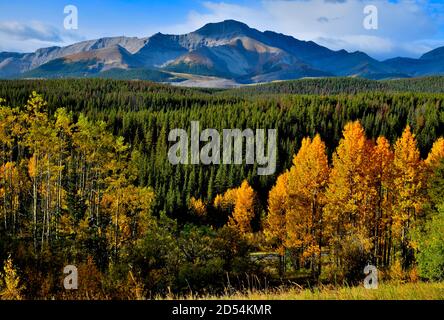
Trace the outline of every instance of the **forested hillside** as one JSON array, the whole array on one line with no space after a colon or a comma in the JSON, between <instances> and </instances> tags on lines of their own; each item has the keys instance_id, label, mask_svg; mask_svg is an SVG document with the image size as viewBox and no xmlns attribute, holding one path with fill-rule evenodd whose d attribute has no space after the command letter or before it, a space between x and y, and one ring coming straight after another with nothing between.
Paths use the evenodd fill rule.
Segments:
<instances>
[{"instance_id":1,"label":"forested hillside","mask_svg":"<svg viewBox=\"0 0 444 320\"><path fill-rule=\"evenodd\" d=\"M353 94L367 92L399 92L422 93L444 93L444 77L435 76L437 77L431 77L391 80L378 81L359 78L333 78L307 79L288 81L284 81L244 87L239 90L232 90L231 93L244 95L251 94L318 94L322 95L337 94Z\"/></svg>"},{"instance_id":2,"label":"forested hillside","mask_svg":"<svg viewBox=\"0 0 444 320\"><path fill-rule=\"evenodd\" d=\"M0 96L6 99L7 103L14 106L24 105L32 91L40 92L48 105L49 112L54 113L59 106L73 112L75 119L81 113L93 120L104 121L113 134L124 137L125 141L140 152L138 183L151 186L156 190L156 209L164 210L180 219L185 219L189 199L194 196L209 200L228 188L236 186L245 178L264 196L276 179L271 176L257 177L256 168L249 166L171 166L167 160L168 141L167 136L170 129L177 128L189 129L191 121L200 121L201 128L214 128L220 130L224 128L276 128L278 132L278 174L291 165L292 156L304 137L321 134L327 146L327 152L331 155L341 136L344 125L349 121L360 119L369 137L376 138L382 134L393 143L408 123L416 135L421 153L425 156L436 139L444 134L443 121L443 94L386 93L372 92L353 95L327 95L323 96L278 94L264 97L260 94L241 97L231 95L231 91L218 91L195 89L185 89L143 82L126 82L99 80L59 80L55 81L22 81L0 82ZM351 85L338 80L331 79L333 87L343 88ZM316 85L322 88L322 81ZM313 85L307 80L308 87Z\"/></svg>"},{"instance_id":3,"label":"forested hillside","mask_svg":"<svg viewBox=\"0 0 444 320\"><path fill-rule=\"evenodd\" d=\"M145 82L90 79L76 80L0 81L0 135L1 151L0 192L1 226L0 261L5 261L5 276L26 278L27 288L14 291L25 297L65 296L59 286L64 264L77 264L89 278L77 295L92 298L126 298L193 290L221 292L227 285L227 276L236 278L236 288L245 288L245 275L277 277L301 275L312 281L356 281L362 273L362 265L369 261L387 270L399 267L399 273L420 272L424 278L439 279L440 254L432 255L437 266L430 271L430 254L421 249L432 246L423 234L439 232L430 221L441 217L444 141L444 94L420 92L436 90L426 84L432 79L392 81L388 90L386 83L347 79L308 80L225 91L179 88ZM257 176L257 165L171 165L168 160L168 132L176 127L190 130L191 121L199 121L201 128L278 129L278 158L276 175ZM263 250L276 252L290 260L275 273L250 258L249 253ZM17 276L12 261L20 271Z\"/></svg>"}]
</instances>

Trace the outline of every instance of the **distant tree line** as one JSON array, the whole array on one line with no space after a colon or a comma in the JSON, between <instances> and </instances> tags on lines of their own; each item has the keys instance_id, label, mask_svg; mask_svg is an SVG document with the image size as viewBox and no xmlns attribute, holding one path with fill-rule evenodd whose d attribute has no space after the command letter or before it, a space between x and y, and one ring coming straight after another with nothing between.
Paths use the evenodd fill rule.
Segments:
<instances>
[{"instance_id":1,"label":"distant tree line","mask_svg":"<svg viewBox=\"0 0 444 320\"><path fill-rule=\"evenodd\" d=\"M305 79L276 82L254 86L249 86L238 89L231 90L230 92L235 95L239 95L243 96L251 94L317 94L321 95L342 94L353 94L369 92L393 92L428 93L444 93L444 77L440 76L430 76L432 77L410 78L391 80L382 80L378 81L360 78L335 78Z\"/></svg>"}]
</instances>

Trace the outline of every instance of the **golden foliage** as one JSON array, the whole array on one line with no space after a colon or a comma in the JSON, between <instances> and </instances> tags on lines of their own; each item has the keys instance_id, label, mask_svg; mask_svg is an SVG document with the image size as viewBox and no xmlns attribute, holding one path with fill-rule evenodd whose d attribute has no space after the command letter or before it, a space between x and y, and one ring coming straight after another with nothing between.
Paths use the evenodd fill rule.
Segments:
<instances>
[{"instance_id":1,"label":"golden foliage","mask_svg":"<svg viewBox=\"0 0 444 320\"><path fill-rule=\"evenodd\" d=\"M232 215L229 219L229 225L236 228L243 233L251 233L251 221L255 214L254 210L255 204L255 192L246 180L244 180L240 187L228 190L222 195L216 196L214 203L215 208L219 209L232 211Z\"/></svg>"},{"instance_id":2,"label":"golden foliage","mask_svg":"<svg viewBox=\"0 0 444 320\"><path fill-rule=\"evenodd\" d=\"M424 164L420 157L420 153L417 147L416 140L408 125L402 135L396 142L395 147L395 151L393 164L394 168L393 192L396 198L395 202L394 217L394 229L395 233L398 237L402 237L401 241L406 241L406 231L412 221L420 211L423 203L422 188L424 187L423 182L423 172Z\"/></svg>"},{"instance_id":3,"label":"golden foliage","mask_svg":"<svg viewBox=\"0 0 444 320\"><path fill-rule=\"evenodd\" d=\"M373 217L375 191L372 187L372 161L371 157L373 146L371 142L366 138L364 130L360 123L357 121L346 124L343 134L343 138L340 142L333 156L333 165L326 194L325 220L326 226L326 232L329 237L331 246L336 255L340 255L343 240L350 234L367 234L368 225L364 223Z\"/></svg>"},{"instance_id":4,"label":"golden foliage","mask_svg":"<svg viewBox=\"0 0 444 320\"><path fill-rule=\"evenodd\" d=\"M436 167L440 160L444 158L444 138L441 137L435 141L429 154L426 160L425 159L425 164L429 167L433 168Z\"/></svg>"},{"instance_id":5,"label":"golden foliage","mask_svg":"<svg viewBox=\"0 0 444 320\"><path fill-rule=\"evenodd\" d=\"M0 293L1 298L4 300L23 300L22 292L25 288L21 283L21 281L13 264L11 257L8 257L4 264L4 272L2 275L4 286L3 290Z\"/></svg>"},{"instance_id":6,"label":"golden foliage","mask_svg":"<svg viewBox=\"0 0 444 320\"><path fill-rule=\"evenodd\" d=\"M200 199L197 199L193 197L192 196L189 202L189 209L192 210L193 213L200 217L202 217L206 216L207 212L206 206L204 202Z\"/></svg>"},{"instance_id":7,"label":"golden foliage","mask_svg":"<svg viewBox=\"0 0 444 320\"><path fill-rule=\"evenodd\" d=\"M229 225L236 227L243 233L247 233L251 232L251 221L254 217L255 193L251 186L250 186L246 180L245 180L237 190L234 211L231 219L230 217ZM228 196L233 196L230 192Z\"/></svg>"},{"instance_id":8,"label":"golden foliage","mask_svg":"<svg viewBox=\"0 0 444 320\"><path fill-rule=\"evenodd\" d=\"M286 217L287 233L287 239L286 243L287 247L301 250L303 258L308 258L320 254L322 210L325 202L324 193L329 173L328 160L325 145L318 134L313 140L306 138L302 141L302 146L293 161L293 165L289 172L288 181L288 209Z\"/></svg>"},{"instance_id":9,"label":"golden foliage","mask_svg":"<svg viewBox=\"0 0 444 320\"><path fill-rule=\"evenodd\" d=\"M267 239L270 241L278 243L278 251L282 256L284 253L284 245L286 238L286 218L288 195L288 171L279 176L275 185L269 193L268 202L268 213L264 228L264 232Z\"/></svg>"}]
</instances>

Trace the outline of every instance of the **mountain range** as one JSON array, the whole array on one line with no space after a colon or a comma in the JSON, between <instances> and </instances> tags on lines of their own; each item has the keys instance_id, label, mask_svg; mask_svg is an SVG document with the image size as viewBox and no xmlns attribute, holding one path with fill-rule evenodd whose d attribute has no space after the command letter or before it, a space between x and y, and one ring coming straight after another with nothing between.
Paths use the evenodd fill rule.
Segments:
<instances>
[{"instance_id":1,"label":"mountain range","mask_svg":"<svg viewBox=\"0 0 444 320\"><path fill-rule=\"evenodd\" d=\"M293 37L270 31L261 32L235 20L228 20L218 23L211 23L193 32L182 35L170 35L158 33L148 38L124 37L112 37L80 42L69 46L43 48L31 53L0 52L0 78L42 78L93 77L152 80L162 82L174 82L187 85L230 86L312 77L324 77L347 76L375 79L403 78L444 74L444 47L433 50L416 59L399 57L383 61L379 61L362 52L333 51L312 41L301 41Z\"/></svg>"}]
</instances>

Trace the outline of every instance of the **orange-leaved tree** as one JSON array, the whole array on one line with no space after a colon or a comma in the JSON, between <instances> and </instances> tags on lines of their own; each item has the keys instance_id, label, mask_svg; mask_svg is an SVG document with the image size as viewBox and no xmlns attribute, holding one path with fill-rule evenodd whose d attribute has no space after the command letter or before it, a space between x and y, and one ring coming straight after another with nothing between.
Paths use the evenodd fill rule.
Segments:
<instances>
[{"instance_id":1,"label":"orange-leaved tree","mask_svg":"<svg viewBox=\"0 0 444 320\"><path fill-rule=\"evenodd\" d=\"M237 228L241 232L245 234L252 232L251 222L255 215L256 195L253 189L245 179L240 187L227 190L224 195L219 195L215 197L214 204L215 208L225 210L231 210L231 215L228 222L229 226Z\"/></svg>"},{"instance_id":2,"label":"orange-leaved tree","mask_svg":"<svg viewBox=\"0 0 444 320\"><path fill-rule=\"evenodd\" d=\"M327 185L329 173L328 161L325 145L318 134L312 141L310 138L303 139L301 148L293 160L293 165L290 170L288 176L288 197L287 204L286 225L287 233L286 246L292 249L296 254L296 258L303 263L309 261L313 275L319 275L321 263L321 252L323 224L323 207L325 203L325 190Z\"/></svg>"},{"instance_id":3,"label":"orange-leaved tree","mask_svg":"<svg viewBox=\"0 0 444 320\"><path fill-rule=\"evenodd\" d=\"M389 142L385 137L379 137L374 147L372 156L373 182L376 192L375 207L373 219L367 223L370 223L373 239L373 256L376 265L382 264L387 266L390 262L391 242L391 234L393 199L391 192L393 184L393 163L394 155Z\"/></svg>"},{"instance_id":4,"label":"orange-leaved tree","mask_svg":"<svg viewBox=\"0 0 444 320\"><path fill-rule=\"evenodd\" d=\"M409 231L420 212L422 207L424 198L423 194L424 188L423 174L424 164L420 157L420 153L417 147L416 139L409 126L407 126L404 131L401 137L396 141L393 166L394 166L393 194L395 199L394 204L393 227L394 237L400 249L402 267L406 268L412 261L413 257L413 252L409 238Z\"/></svg>"},{"instance_id":5,"label":"orange-leaved tree","mask_svg":"<svg viewBox=\"0 0 444 320\"><path fill-rule=\"evenodd\" d=\"M237 190L237 195L234 210L232 216L230 219L229 224L236 227L243 233L248 233L252 231L251 222L255 214L254 210L255 204L255 193L253 189L246 180L245 180Z\"/></svg>"},{"instance_id":6,"label":"orange-leaved tree","mask_svg":"<svg viewBox=\"0 0 444 320\"><path fill-rule=\"evenodd\" d=\"M344 129L343 136L333 156L333 165L326 193L326 202L324 216L326 231L329 237L329 243L336 270L344 271L348 268L352 269L358 264L362 263L361 259L369 253L371 248L370 229L366 222L373 217L375 190L372 184L372 178L373 172L371 164L371 156L374 145L366 137L363 126L356 121L347 124Z\"/></svg>"},{"instance_id":7,"label":"orange-leaved tree","mask_svg":"<svg viewBox=\"0 0 444 320\"><path fill-rule=\"evenodd\" d=\"M264 228L264 233L268 241L269 241L275 245L280 255L284 257L285 251L285 244L287 235L286 224L286 219L288 195L288 170L285 173L281 174L278 178L275 186L270 190L268 198L268 213Z\"/></svg>"},{"instance_id":8,"label":"orange-leaved tree","mask_svg":"<svg viewBox=\"0 0 444 320\"><path fill-rule=\"evenodd\" d=\"M440 137L434 143L431 150L428 155L427 160L426 158L425 163L429 168L434 169L439 165L440 160L444 158L444 138Z\"/></svg>"}]
</instances>

